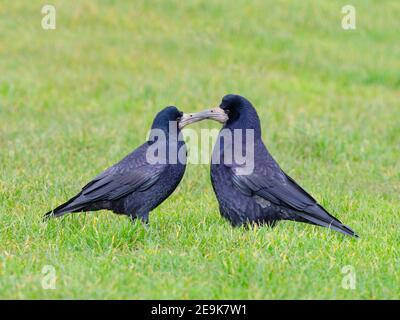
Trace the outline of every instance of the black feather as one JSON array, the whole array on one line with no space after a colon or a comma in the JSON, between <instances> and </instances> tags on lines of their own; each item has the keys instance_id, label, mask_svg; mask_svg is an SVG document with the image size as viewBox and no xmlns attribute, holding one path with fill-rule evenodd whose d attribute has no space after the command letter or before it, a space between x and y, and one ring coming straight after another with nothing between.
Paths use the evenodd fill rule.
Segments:
<instances>
[{"instance_id":1,"label":"black feather","mask_svg":"<svg viewBox=\"0 0 400 320\"><path fill-rule=\"evenodd\" d=\"M83 187L81 191L75 196L63 204L45 214L44 218L55 217L59 217L67 213L74 212L94 211L104 209L111 210L116 213L128 215L134 218L138 216L147 221L148 213L156 207L168 197L176 188L183 176L185 169L185 163L177 163L169 164L168 161L164 164L152 164L147 161L147 151L151 144L150 142L146 142L116 164L104 171ZM166 150L171 141L178 144L178 148L185 148L185 142L178 140L179 127L176 133L169 133L169 121L174 121L181 116L181 112L174 107L167 107L156 116L152 128L163 130L167 139L166 142Z\"/></svg>"},{"instance_id":2,"label":"black feather","mask_svg":"<svg viewBox=\"0 0 400 320\"><path fill-rule=\"evenodd\" d=\"M231 146L227 150L232 150L235 145L235 136L232 130L239 129L253 129L255 139L254 144L254 169L249 175L240 175L238 170L242 167L236 164L224 164L224 145L220 140L216 145L220 155L218 162L211 164L211 178L214 190L220 205L221 214L229 220L234 225L238 225L250 223L267 223L273 226L277 220L290 220L309 223L333 229L347 235L358 237L352 229L344 225L336 218L330 214L308 193L301 187L293 179L283 172L277 163L270 154L262 141L260 122L256 111L249 101L239 95L228 95L222 100L221 108L229 111L229 119L222 130L230 130L232 134ZM222 139L221 134L218 139ZM231 114L235 115L232 119Z\"/></svg>"}]
</instances>

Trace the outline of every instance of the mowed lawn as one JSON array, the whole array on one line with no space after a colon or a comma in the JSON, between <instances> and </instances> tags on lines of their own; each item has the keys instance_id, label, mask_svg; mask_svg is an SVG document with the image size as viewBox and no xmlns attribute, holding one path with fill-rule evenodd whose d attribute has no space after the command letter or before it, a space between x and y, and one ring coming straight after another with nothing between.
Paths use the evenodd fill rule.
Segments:
<instances>
[{"instance_id":1,"label":"mowed lawn","mask_svg":"<svg viewBox=\"0 0 400 320\"><path fill-rule=\"evenodd\" d=\"M0 298L31 298L236 299L400 299L399 218L400 214L400 3L396 1L350 1L356 7L356 30L345 31L341 27L343 1L184 1L51 1L57 11L56 30L43 30L41 8L47 2L18 0L0 2ZM225 93L239 93L250 99L260 115L265 143L286 172L293 177L331 212L361 236L356 240L323 228L292 222L281 222L274 228L234 229L220 217L216 200L210 182L208 165L188 165L183 181L171 197L151 213L149 229L109 212L70 215L44 224L41 219L43 214L70 197L99 172L120 159L143 142L156 112L171 103L188 112L216 106ZM55 289L46 289L46 266L52 266L56 275ZM216 123L204 122L191 128L220 128ZM355 289L346 289L348 276L355 278Z\"/></svg>"}]
</instances>

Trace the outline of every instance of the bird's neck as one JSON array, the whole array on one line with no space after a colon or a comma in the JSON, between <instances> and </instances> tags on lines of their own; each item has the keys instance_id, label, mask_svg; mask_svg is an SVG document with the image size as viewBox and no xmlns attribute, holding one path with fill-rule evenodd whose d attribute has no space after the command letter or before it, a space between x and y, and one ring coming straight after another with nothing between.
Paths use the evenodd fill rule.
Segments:
<instances>
[{"instance_id":1,"label":"bird's neck","mask_svg":"<svg viewBox=\"0 0 400 320\"><path fill-rule=\"evenodd\" d=\"M255 109L251 107L244 110L240 110L237 116L232 120L228 120L224 126L224 128L234 131L238 130L238 129L242 130L244 135L246 134L245 130L252 130L254 134L254 138L257 139L261 138L261 129L260 122L259 118Z\"/></svg>"},{"instance_id":2,"label":"bird's neck","mask_svg":"<svg viewBox=\"0 0 400 320\"><path fill-rule=\"evenodd\" d=\"M164 140L166 144L172 143L176 143L183 139L180 139L181 133L179 129L175 127L171 126L172 127L165 127L160 126L156 127L152 127L150 133L149 138L147 142L151 145L157 141L162 141Z\"/></svg>"},{"instance_id":3,"label":"bird's neck","mask_svg":"<svg viewBox=\"0 0 400 320\"><path fill-rule=\"evenodd\" d=\"M160 128L152 128L147 142L149 155L152 162L155 161L155 163L174 165L175 164L179 164L181 165L186 163L186 153L185 144L182 133L178 130L173 131L169 130L163 130Z\"/></svg>"}]
</instances>

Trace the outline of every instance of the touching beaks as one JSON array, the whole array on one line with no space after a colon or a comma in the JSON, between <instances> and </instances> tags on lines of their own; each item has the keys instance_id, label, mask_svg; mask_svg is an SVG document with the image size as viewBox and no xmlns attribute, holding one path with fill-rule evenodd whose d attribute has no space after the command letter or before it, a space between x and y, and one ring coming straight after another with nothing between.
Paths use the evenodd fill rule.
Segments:
<instances>
[{"instance_id":1,"label":"touching beaks","mask_svg":"<svg viewBox=\"0 0 400 320\"><path fill-rule=\"evenodd\" d=\"M179 129L183 129L186 126L193 123L203 120L202 118L198 117L197 117L195 113L184 113L180 120L179 121Z\"/></svg>"},{"instance_id":2,"label":"touching beaks","mask_svg":"<svg viewBox=\"0 0 400 320\"><path fill-rule=\"evenodd\" d=\"M195 113L185 114L184 114L179 122L179 128L181 129L187 125L193 123L206 119L209 119L217 121L221 123L225 123L228 119L228 116L222 108L218 107L215 108L211 109L210 109Z\"/></svg>"}]
</instances>

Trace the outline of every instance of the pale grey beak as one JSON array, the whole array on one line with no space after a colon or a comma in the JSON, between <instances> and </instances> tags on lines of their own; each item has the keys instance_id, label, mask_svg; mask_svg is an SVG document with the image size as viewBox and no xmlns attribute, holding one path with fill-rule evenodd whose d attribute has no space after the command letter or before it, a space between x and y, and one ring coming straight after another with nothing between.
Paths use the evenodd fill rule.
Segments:
<instances>
[{"instance_id":1,"label":"pale grey beak","mask_svg":"<svg viewBox=\"0 0 400 320\"><path fill-rule=\"evenodd\" d=\"M193 123L206 119L209 119L217 121L221 123L225 123L228 119L227 115L223 109L219 107L214 108L206 110L196 113L184 114L179 122L179 128L181 129L187 125Z\"/></svg>"}]
</instances>

